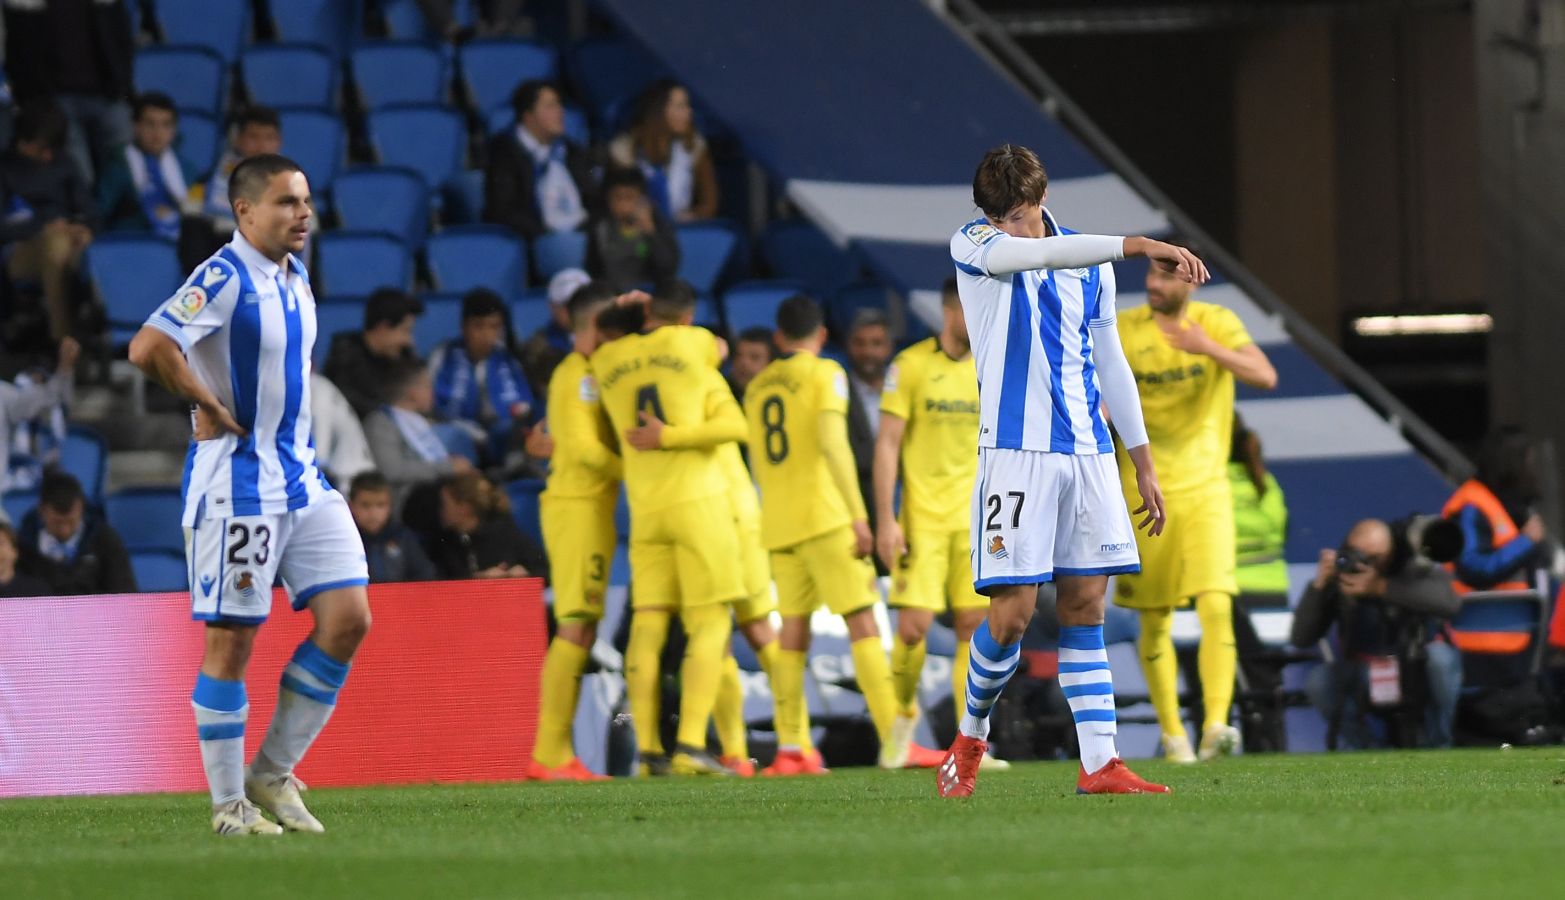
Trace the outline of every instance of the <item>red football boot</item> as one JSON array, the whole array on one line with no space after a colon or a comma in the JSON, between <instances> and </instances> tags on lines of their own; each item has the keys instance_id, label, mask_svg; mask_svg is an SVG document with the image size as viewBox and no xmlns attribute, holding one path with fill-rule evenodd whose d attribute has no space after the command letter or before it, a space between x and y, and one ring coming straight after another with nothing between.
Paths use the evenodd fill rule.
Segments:
<instances>
[{"instance_id":1,"label":"red football boot","mask_svg":"<svg viewBox=\"0 0 1565 900\"><path fill-rule=\"evenodd\" d=\"M975 790L977 773L982 757L989 747L985 741L959 734L937 768L937 791L940 797L970 797Z\"/></svg>"},{"instance_id":2,"label":"red football boot","mask_svg":"<svg viewBox=\"0 0 1565 900\"><path fill-rule=\"evenodd\" d=\"M1077 790L1077 794L1168 794L1172 791L1166 786L1145 781L1130 770L1121 759L1116 757L1096 772L1088 776L1084 769L1079 771Z\"/></svg>"},{"instance_id":3,"label":"red football boot","mask_svg":"<svg viewBox=\"0 0 1565 900\"><path fill-rule=\"evenodd\" d=\"M596 774L586 767L578 758L573 756L564 764L555 768L549 768L534 760L530 762L526 778L535 781L578 781L585 782L610 781L610 777Z\"/></svg>"},{"instance_id":4,"label":"red football boot","mask_svg":"<svg viewBox=\"0 0 1565 900\"><path fill-rule=\"evenodd\" d=\"M829 773L818 751L813 749L807 753L796 750L779 750L772 764L761 771L761 775L769 777L782 777L804 775L823 775Z\"/></svg>"},{"instance_id":5,"label":"red football boot","mask_svg":"<svg viewBox=\"0 0 1565 900\"><path fill-rule=\"evenodd\" d=\"M937 768L945 758L946 754L941 751L921 746L914 743L909 745L907 757L903 768Z\"/></svg>"},{"instance_id":6,"label":"red football boot","mask_svg":"<svg viewBox=\"0 0 1565 900\"><path fill-rule=\"evenodd\" d=\"M720 758L721 764L737 777L746 778L754 777L756 770L754 760L748 758L733 756L724 756Z\"/></svg>"}]
</instances>

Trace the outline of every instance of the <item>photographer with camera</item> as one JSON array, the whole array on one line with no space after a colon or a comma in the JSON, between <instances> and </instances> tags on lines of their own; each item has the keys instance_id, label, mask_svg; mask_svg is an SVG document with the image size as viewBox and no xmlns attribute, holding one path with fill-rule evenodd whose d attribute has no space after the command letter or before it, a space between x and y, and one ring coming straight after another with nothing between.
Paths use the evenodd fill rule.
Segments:
<instances>
[{"instance_id":1,"label":"photographer with camera","mask_svg":"<svg viewBox=\"0 0 1565 900\"><path fill-rule=\"evenodd\" d=\"M1423 708L1425 746L1448 747L1452 742L1452 726L1462 678L1460 653L1442 638L1443 624L1460 608L1450 575L1423 555L1428 552L1427 520L1413 520L1395 527L1375 518L1356 523L1338 550L1321 550L1316 574L1296 607L1290 642L1299 647L1310 647L1337 627L1340 655L1310 672L1305 691L1346 750L1365 748L1370 742L1363 715L1375 709L1389 711Z\"/></svg>"}]
</instances>

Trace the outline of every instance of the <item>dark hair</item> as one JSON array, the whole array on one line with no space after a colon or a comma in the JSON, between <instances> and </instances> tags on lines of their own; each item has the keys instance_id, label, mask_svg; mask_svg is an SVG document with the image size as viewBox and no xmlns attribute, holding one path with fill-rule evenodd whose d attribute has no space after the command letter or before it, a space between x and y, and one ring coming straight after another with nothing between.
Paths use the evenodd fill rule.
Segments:
<instances>
[{"instance_id":1,"label":"dark hair","mask_svg":"<svg viewBox=\"0 0 1565 900\"><path fill-rule=\"evenodd\" d=\"M686 281L676 279L662 283L654 289L649 309L650 316L666 321L673 321L694 310L697 303L695 291Z\"/></svg>"},{"instance_id":2,"label":"dark hair","mask_svg":"<svg viewBox=\"0 0 1565 900\"><path fill-rule=\"evenodd\" d=\"M1540 493L1532 442L1519 426L1505 425L1494 428L1486 437L1478 453L1476 479L1487 487L1507 506L1525 507L1535 501Z\"/></svg>"},{"instance_id":3,"label":"dark hair","mask_svg":"<svg viewBox=\"0 0 1565 900\"><path fill-rule=\"evenodd\" d=\"M551 81L540 79L526 80L518 85L512 94L511 103L517 122L534 109L545 90L553 91L559 97L560 91L557 85Z\"/></svg>"},{"instance_id":4,"label":"dark hair","mask_svg":"<svg viewBox=\"0 0 1565 900\"><path fill-rule=\"evenodd\" d=\"M52 470L45 473L40 487L39 498L39 505L60 513L68 512L77 502L85 500L85 494L79 481L72 475L62 471Z\"/></svg>"},{"instance_id":5,"label":"dark hair","mask_svg":"<svg viewBox=\"0 0 1565 900\"><path fill-rule=\"evenodd\" d=\"M151 108L168 112L178 118L178 112L173 99L166 93L155 91L149 91L139 94L134 98L132 108L132 117L133 121L139 120L144 112Z\"/></svg>"},{"instance_id":6,"label":"dark hair","mask_svg":"<svg viewBox=\"0 0 1565 900\"><path fill-rule=\"evenodd\" d=\"M801 340L813 337L824 323L823 313L819 304L807 295L797 294L784 300L779 306L776 313L776 328L788 340Z\"/></svg>"},{"instance_id":7,"label":"dark hair","mask_svg":"<svg viewBox=\"0 0 1565 900\"><path fill-rule=\"evenodd\" d=\"M639 333L645 325L645 310L640 304L622 306L612 305L602 308L597 314L596 321L599 332L620 336Z\"/></svg>"},{"instance_id":8,"label":"dark hair","mask_svg":"<svg viewBox=\"0 0 1565 900\"><path fill-rule=\"evenodd\" d=\"M566 307L573 329L579 330L585 328L601 310L604 304L611 303L617 296L615 289L608 282L597 280L584 284L573 292L566 302Z\"/></svg>"},{"instance_id":9,"label":"dark hair","mask_svg":"<svg viewBox=\"0 0 1565 900\"><path fill-rule=\"evenodd\" d=\"M400 289L388 287L376 289L366 300L364 312L364 330L369 331L382 324L397 326L409 315L417 316L422 314L424 310L423 303L417 298Z\"/></svg>"},{"instance_id":10,"label":"dark hair","mask_svg":"<svg viewBox=\"0 0 1565 900\"><path fill-rule=\"evenodd\" d=\"M473 507L482 520L511 514L511 507L508 495L479 472L466 472L447 476L440 480L441 489L450 493L455 500Z\"/></svg>"},{"instance_id":11,"label":"dark hair","mask_svg":"<svg viewBox=\"0 0 1565 900\"><path fill-rule=\"evenodd\" d=\"M772 331L763 326L752 326L742 330L736 337L736 343L761 343L765 345L770 353L773 346L772 337Z\"/></svg>"},{"instance_id":12,"label":"dark hair","mask_svg":"<svg viewBox=\"0 0 1565 900\"><path fill-rule=\"evenodd\" d=\"M278 154L259 154L241 161L229 176L229 196L232 204L243 198L254 203L274 176L281 173L302 172L302 168L293 160Z\"/></svg>"},{"instance_id":13,"label":"dark hair","mask_svg":"<svg viewBox=\"0 0 1565 900\"><path fill-rule=\"evenodd\" d=\"M942 285L942 304L947 306L960 304L960 297L957 279L953 276L947 278Z\"/></svg>"},{"instance_id":14,"label":"dark hair","mask_svg":"<svg viewBox=\"0 0 1565 900\"><path fill-rule=\"evenodd\" d=\"M1047 186L1047 174L1037 155L1031 149L1011 144L1004 144L987 152L977 168L973 180L973 202L990 218L999 219L1018 207L1025 205L1041 205Z\"/></svg>"},{"instance_id":15,"label":"dark hair","mask_svg":"<svg viewBox=\"0 0 1565 900\"><path fill-rule=\"evenodd\" d=\"M640 170L636 168L621 166L616 166L608 169L603 178L602 185L602 190L604 197L615 187L626 187L633 188L639 192L645 193L647 188L646 178Z\"/></svg>"},{"instance_id":16,"label":"dark hair","mask_svg":"<svg viewBox=\"0 0 1565 900\"><path fill-rule=\"evenodd\" d=\"M68 121L64 113L52 99L40 98L24 104L15 119L13 142L40 142L57 153L65 144L69 126Z\"/></svg>"},{"instance_id":17,"label":"dark hair","mask_svg":"<svg viewBox=\"0 0 1565 900\"><path fill-rule=\"evenodd\" d=\"M375 470L369 470L356 475L351 481L349 493L350 500L365 492L390 492L390 483L383 474Z\"/></svg>"},{"instance_id":18,"label":"dark hair","mask_svg":"<svg viewBox=\"0 0 1565 900\"><path fill-rule=\"evenodd\" d=\"M649 163L660 166L667 164L671 154L672 143L676 138L667 126L666 109L674 90L688 90L684 85L671 79L661 79L650 85L637 100L635 116L630 126L629 131L636 153ZM690 134L678 138L688 150L693 148L697 136L693 127Z\"/></svg>"},{"instance_id":19,"label":"dark hair","mask_svg":"<svg viewBox=\"0 0 1565 900\"><path fill-rule=\"evenodd\" d=\"M382 390L385 401L394 404L413 383L427 374L424 362L416 358L397 360L386 376Z\"/></svg>"},{"instance_id":20,"label":"dark hair","mask_svg":"<svg viewBox=\"0 0 1565 900\"><path fill-rule=\"evenodd\" d=\"M1257 497L1264 497L1267 491L1266 473L1260 440L1257 435L1246 427L1241 417L1236 412L1233 417L1232 428L1230 462L1242 464L1249 479L1256 489Z\"/></svg>"},{"instance_id":21,"label":"dark hair","mask_svg":"<svg viewBox=\"0 0 1565 900\"><path fill-rule=\"evenodd\" d=\"M891 329L890 317L884 309L873 307L867 307L857 310L850 322L846 333L850 336L865 328L876 327L883 328L889 333Z\"/></svg>"},{"instance_id":22,"label":"dark hair","mask_svg":"<svg viewBox=\"0 0 1565 900\"><path fill-rule=\"evenodd\" d=\"M488 288L475 288L462 297L461 318L463 324L470 320L497 314L508 319L505 303L498 293Z\"/></svg>"},{"instance_id":23,"label":"dark hair","mask_svg":"<svg viewBox=\"0 0 1565 900\"><path fill-rule=\"evenodd\" d=\"M281 130L281 123L279 113L273 108L262 105L252 105L241 108L233 117L233 124L236 131L242 131L247 127L254 125L265 126Z\"/></svg>"}]
</instances>

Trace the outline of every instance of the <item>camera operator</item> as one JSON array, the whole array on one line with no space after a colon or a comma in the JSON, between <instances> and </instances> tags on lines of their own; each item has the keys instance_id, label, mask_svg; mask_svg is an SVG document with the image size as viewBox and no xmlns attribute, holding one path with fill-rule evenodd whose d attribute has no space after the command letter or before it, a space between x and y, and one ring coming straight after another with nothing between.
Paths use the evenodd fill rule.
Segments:
<instances>
[{"instance_id":1,"label":"camera operator","mask_svg":"<svg viewBox=\"0 0 1565 900\"><path fill-rule=\"evenodd\" d=\"M1409 547L1405 527L1400 541L1388 523L1373 518L1355 524L1339 550L1321 550L1316 574L1296 608L1290 642L1299 647L1312 646L1336 626L1341 650L1339 657L1311 671L1305 693L1335 730L1344 749L1361 749L1369 743L1363 716L1372 708L1391 710L1422 702L1425 745L1446 748L1452 743L1452 726L1462 678L1461 656L1441 635L1443 623L1456 613L1460 604L1449 574Z\"/></svg>"}]
</instances>

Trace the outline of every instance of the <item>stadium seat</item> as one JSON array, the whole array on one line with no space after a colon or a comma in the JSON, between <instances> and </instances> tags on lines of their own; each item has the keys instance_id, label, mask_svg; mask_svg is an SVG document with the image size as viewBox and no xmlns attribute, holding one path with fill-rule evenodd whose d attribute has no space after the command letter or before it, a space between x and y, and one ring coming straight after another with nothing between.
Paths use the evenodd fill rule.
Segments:
<instances>
[{"instance_id":1,"label":"stadium seat","mask_svg":"<svg viewBox=\"0 0 1565 900\"><path fill-rule=\"evenodd\" d=\"M179 114L176 153L193 166L203 177L211 173L217 162L223 139L221 128L212 116L192 110L181 110Z\"/></svg>"},{"instance_id":2,"label":"stadium seat","mask_svg":"<svg viewBox=\"0 0 1565 900\"><path fill-rule=\"evenodd\" d=\"M415 349L421 357L428 357L442 344L461 335L461 295L445 294L429 294L421 297L425 312L415 320L414 331Z\"/></svg>"},{"instance_id":3,"label":"stadium seat","mask_svg":"<svg viewBox=\"0 0 1565 900\"><path fill-rule=\"evenodd\" d=\"M25 491L6 491L0 498L0 506L13 526L19 528L21 523L27 514L37 507L39 500L38 490L27 490Z\"/></svg>"},{"instance_id":4,"label":"stadium seat","mask_svg":"<svg viewBox=\"0 0 1565 900\"><path fill-rule=\"evenodd\" d=\"M475 466L479 464L478 446L470 433L456 424L447 422L432 423L432 429L450 454L464 457Z\"/></svg>"},{"instance_id":5,"label":"stadium seat","mask_svg":"<svg viewBox=\"0 0 1565 900\"><path fill-rule=\"evenodd\" d=\"M183 501L179 487L143 487L123 489L107 496L103 502L107 521L119 534L129 550L162 550L182 554L184 549L184 535L181 520Z\"/></svg>"},{"instance_id":6,"label":"stadium seat","mask_svg":"<svg viewBox=\"0 0 1565 900\"><path fill-rule=\"evenodd\" d=\"M816 296L832 296L839 290L859 278L860 267L856 259L846 251L839 248L822 232L811 223L801 220L771 222L761 236L762 256L776 276L804 281Z\"/></svg>"},{"instance_id":7,"label":"stadium seat","mask_svg":"<svg viewBox=\"0 0 1565 900\"><path fill-rule=\"evenodd\" d=\"M512 231L501 226L485 225L469 225L448 228L429 239L426 250L430 273L438 290L447 293L464 293L476 287L486 287L507 298L517 295L525 288L527 277L525 248Z\"/></svg>"},{"instance_id":8,"label":"stadium seat","mask_svg":"<svg viewBox=\"0 0 1565 900\"><path fill-rule=\"evenodd\" d=\"M446 62L438 50L422 41L387 41L368 43L355 49L350 57L353 78L365 110L375 110L399 104L438 104L444 99Z\"/></svg>"},{"instance_id":9,"label":"stadium seat","mask_svg":"<svg viewBox=\"0 0 1565 900\"><path fill-rule=\"evenodd\" d=\"M439 188L462 167L466 149L466 126L460 115L451 109L434 105L393 106L369 113L369 130L381 164L404 166L417 171L432 189Z\"/></svg>"},{"instance_id":10,"label":"stadium seat","mask_svg":"<svg viewBox=\"0 0 1565 900\"><path fill-rule=\"evenodd\" d=\"M583 232L551 232L538 237L532 243L534 270L538 278L545 282L561 270L568 268L582 268L585 262L587 239Z\"/></svg>"},{"instance_id":11,"label":"stadium seat","mask_svg":"<svg viewBox=\"0 0 1565 900\"><path fill-rule=\"evenodd\" d=\"M474 169L461 169L446 181L443 193L442 220L449 225L481 223L484 207L484 188L485 172Z\"/></svg>"},{"instance_id":12,"label":"stadium seat","mask_svg":"<svg viewBox=\"0 0 1565 900\"><path fill-rule=\"evenodd\" d=\"M151 236L128 234L104 234L96 238L86 252L86 269L106 316L112 345L126 345L152 312L179 288L185 278L174 246L168 242Z\"/></svg>"},{"instance_id":13,"label":"stadium seat","mask_svg":"<svg viewBox=\"0 0 1565 900\"><path fill-rule=\"evenodd\" d=\"M467 42L458 49L458 60L464 85L474 108L482 113L508 105L515 88L524 81L539 79L553 80L557 73L557 59L554 49L541 42L517 39L480 39Z\"/></svg>"},{"instance_id":14,"label":"stadium seat","mask_svg":"<svg viewBox=\"0 0 1565 900\"><path fill-rule=\"evenodd\" d=\"M564 113L566 136L584 146L591 144L591 132L586 113L578 107L566 106ZM487 133L492 135L498 132L514 128L516 123L514 111L508 103L489 110L485 116Z\"/></svg>"},{"instance_id":15,"label":"stadium seat","mask_svg":"<svg viewBox=\"0 0 1565 900\"><path fill-rule=\"evenodd\" d=\"M318 303L316 309L317 330L311 359L317 368L324 365L334 336L343 331L359 332L363 329L365 297L347 295L343 296L331 296Z\"/></svg>"},{"instance_id":16,"label":"stadium seat","mask_svg":"<svg viewBox=\"0 0 1565 900\"><path fill-rule=\"evenodd\" d=\"M215 3L210 0L158 0L155 4L156 16L166 44L187 44L207 47L218 55L225 65L232 65L237 59L252 19L251 4L248 0L231 0ZM137 89L145 89L138 80Z\"/></svg>"},{"instance_id":17,"label":"stadium seat","mask_svg":"<svg viewBox=\"0 0 1565 900\"><path fill-rule=\"evenodd\" d=\"M279 109L282 137L282 152L301 166L310 183L312 193L319 201L331 188L344 160L346 146L343 123L340 117L328 111L314 108Z\"/></svg>"},{"instance_id":18,"label":"stadium seat","mask_svg":"<svg viewBox=\"0 0 1565 900\"><path fill-rule=\"evenodd\" d=\"M252 103L274 107L334 107L336 100L336 66L330 55L320 47L309 44L260 44L246 49L241 56L239 66L246 93Z\"/></svg>"},{"instance_id":19,"label":"stadium seat","mask_svg":"<svg viewBox=\"0 0 1565 900\"><path fill-rule=\"evenodd\" d=\"M187 565L183 552L176 552L157 550L140 550L130 552L130 561L139 592L176 592L189 590Z\"/></svg>"},{"instance_id":20,"label":"stadium seat","mask_svg":"<svg viewBox=\"0 0 1565 900\"><path fill-rule=\"evenodd\" d=\"M525 339L541 328L546 327L552 318L546 290L529 291L515 299L510 304L513 332L521 339Z\"/></svg>"},{"instance_id":21,"label":"stadium seat","mask_svg":"<svg viewBox=\"0 0 1565 900\"><path fill-rule=\"evenodd\" d=\"M353 36L362 32L362 23L359 12L365 4L335 0L266 0L277 41L309 43L319 46L335 60L340 60L350 46Z\"/></svg>"},{"instance_id":22,"label":"stadium seat","mask_svg":"<svg viewBox=\"0 0 1565 900\"><path fill-rule=\"evenodd\" d=\"M680 251L679 277L687 282L699 293L710 293L715 289L733 257L738 240L734 227L718 221L680 225L677 232Z\"/></svg>"},{"instance_id":23,"label":"stadium seat","mask_svg":"<svg viewBox=\"0 0 1565 900\"><path fill-rule=\"evenodd\" d=\"M387 286L408 289L412 278L412 257L405 245L393 235L379 232L335 231L322 233L316 240L318 282L324 284L332 293L366 295L378 288Z\"/></svg>"},{"instance_id":24,"label":"stadium seat","mask_svg":"<svg viewBox=\"0 0 1565 900\"><path fill-rule=\"evenodd\" d=\"M221 57L210 49L199 46L163 46L144 48L136 52L133 68L133 78L139 92L157 91L168 95L179 109L199 112L215 118L220 115L226 93L225 65Z\"/></svg>"},{"instance_id":25,"label":"stadium seat","mask_svg":"<svg viewBox=\"0 0 1565 900\"><path fill-rule=\"evenodd\" d=\"M445 39L444 35L432 34L419 7L418 0L381 0L382 12L389 36L398 39ZM473 0L456 0L451 4L453 21L460 26L469 27L474 24Z\"/></svg>"},{"instance_id":26,"label":"stadium seat","mask_svg":"<svg viewBox=\"0 0 1565 900\"><path fill-rule=\"evenodd\" d=\"M693 316L694 324L705 326L720 334L722 330L722 319L719 305L710 295L701 294L697 296Z\"/></svg>"},{"instance_id":27,"label":"stadium seat","mask_svg":"<svg viewBox=\"0 0 1565 900\"><path fill-rule=\"evenodd\" d=\"M862 309L876 309L884 311L888 308L888 290L879 283L866 282L848 286L838 291L829 303L828 310L828 323L838 340L846 340L847 331L855 315Z\"/></svg>"},{"instance_id":28,"label":"stadium seat","mask_svg":"<svg viewBox=\"0 0 1565 900\"><path fill-rule=\"evenodd\" d=\"M610 107L634 98L653 82L666 75L666 69L637 44L618 38L589 38L576 45L569 53L569 63L573 80L583 92L593 115L600 126L607 126Z\"/></svg>"},{"instance_id":29,"label":"stadium seat","mask_svg":"<svg viewBox=\"0 0 1565 900\"><path fill-rule=\"evenodd\" d=\"M332 185L332 204L342 228L364 231L381 231L395 235L412 249L423 245L429 227L430 205L428 188L417 172L401 167L361 167L346 171L337 177Z\"/></svg>"},{"instance_id":30,"label":"stadium seat","mask_svg":"<svg viewBox=\"0 0 1565 900\"><path fill-rule=\"evenodd\" d=\"M506 483L506 490L512 505L512 514L519 528L541 546L543 541L539 516L539 496L545 484L542 480L532 479L523 479Z\"/></svg>"},{"instance_id":31,"label":"stadium seat","mask_svg":"<svg viewBox=\"0 0 1565 900\"><path fill-rule=\"evenodd\" d=\"M729 287L722 297L726 321L731 334L736 335L747 328L760 326L770 330L775 327L776 310L783 300L800 293L808 293L804 282L783 280L771 281L754 280L742 282Z\"/></svg>"},{"instance_id":32,"label":"stadium seat","mask_svg":"<svg viewBox=\"0 0 1565 900\"><path fill-rule=\"evenodd\" d=\"M60 450L59 468L74 476L80 482L89 504L96 506L102 501L107 472L108 445L97 432L87 426L71 424Z\"/></svg>"}]
</instances>

